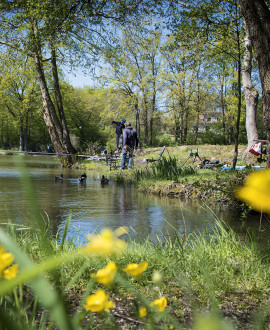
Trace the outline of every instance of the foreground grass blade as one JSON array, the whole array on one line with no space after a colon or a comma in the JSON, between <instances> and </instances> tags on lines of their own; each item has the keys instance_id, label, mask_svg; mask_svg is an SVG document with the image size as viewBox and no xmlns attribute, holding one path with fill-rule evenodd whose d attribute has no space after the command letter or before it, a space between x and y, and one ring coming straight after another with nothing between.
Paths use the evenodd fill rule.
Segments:
<instances>
[{"instance_id":1,"label":"foreground grass blade","mask_svg":"<svg viewBox=\"0 0 270 330\"><path fill-rule=\"evenodd\" d=\"M0 287L0 297L12 291L17 285L27 283L34 291L43 306L49 310L52 319L53 319L60 329L66 330L70 330L74 329L73 324L69 318L66 311L63 300L57 293L49 282L43 278L41 274L46 271L56 268L59 264L72 258L66 256L65 260L59 256L49 259L44 263L39 265L35 265L14 241L0 228L0 243L10 252L15 256L15 262L19 264L19 268L20 274L13 279L6 281L2 281Z\"/></svg>"},{"instance_id":2,"label":"foreground grass blade","mask_svg":"<svg viewBox=\"0 0 270 330\"><path fill-rule=\"evenodd\" d=\"M61 243L61 252L63 249L64 245L68 230L71 219L71 214L69 214L68 218L65 224L63 235Z\"/></svg>"},{"instance_id":3,"label":"foreground grass blade","mask_svg":"<svg viewBox=\"0 0 270 330\"><path fill-rule=\"evenodd\" d=\"M14 157L14 161L17 168L21 175L21 180L24 190L25 197L28 203L29 211L30 209L30 215L33 221L32 222L35 227L40 231L40 235L41 248L48 254L52 254L52 249L51 242L46 235L46 230L45 223L41 215L39 204L37 199L37 195L35 191L32 183L30 179L28 171L26 167L25 162L22 156Z\"/></svg>"}]
</instances>

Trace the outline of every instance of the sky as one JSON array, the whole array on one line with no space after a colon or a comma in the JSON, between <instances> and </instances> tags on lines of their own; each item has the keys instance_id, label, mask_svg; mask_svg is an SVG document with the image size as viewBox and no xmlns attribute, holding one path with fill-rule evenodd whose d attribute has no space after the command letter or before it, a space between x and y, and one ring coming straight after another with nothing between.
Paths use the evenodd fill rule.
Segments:
<instances>
[{"instance_id":1,"label":"sky","mask_svg":"<svg viewBox=\"0 0 270 330\"><path fill-rule=\"evenodd\" d=\"M75 73L65 73L66 80L74 87L80 87L93 86L94 84L92 78L93 77L87 76L82 72L78 71Z\"/></svg>"}]
</instances>

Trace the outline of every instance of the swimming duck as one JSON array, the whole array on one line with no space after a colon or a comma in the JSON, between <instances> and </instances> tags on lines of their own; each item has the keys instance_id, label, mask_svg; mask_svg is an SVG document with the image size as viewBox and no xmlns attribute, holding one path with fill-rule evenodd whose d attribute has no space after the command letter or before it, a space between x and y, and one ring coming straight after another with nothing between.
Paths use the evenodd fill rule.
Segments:
<instances>
[{"instance_id":1,"label":"swimming duck","mask_svg":"<svg viewBox=\"0 0 270 330\"><path fill-rule=\"evenodd\" d=\"M55 176L55 181L59 181L63 180L63 174L59 175L61 176Z\"/></svg>"},{"instance_id":2,"label":"swimming duck","mask_svg":"<svg viewBox=\"0 0 270 330\"><path fill-rule=\"evenodd\" d=\"M88 176L84 173L80 176L79 181L80 182L85 182L87 177Z\"/></svg>"},{"instance_id":3,"label":"swimming duck","mask_svg":"<svg viewBox=\"0 0 270 330\"><path fill-rule=\"evenodd\" d=\"M108 177L107 179L104 175L102 175L101 180L101 184L107 184L109 181Z\"/></svg>"}]
</instances>

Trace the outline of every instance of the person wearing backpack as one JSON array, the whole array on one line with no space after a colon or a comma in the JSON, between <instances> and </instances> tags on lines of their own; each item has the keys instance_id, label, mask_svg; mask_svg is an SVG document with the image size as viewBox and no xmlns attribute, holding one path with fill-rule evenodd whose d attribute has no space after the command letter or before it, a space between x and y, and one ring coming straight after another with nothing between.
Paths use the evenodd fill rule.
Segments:
<instances>
[{"instance_id":1,"label":"person wearing backpack","mask_svg":"<svg viewBox=\"0 0 270 330\"><path fill-rule=\"evenodd\" d=\"M139 141L138 139L137 132L135 129L133 129L130 123L127 123L125 128L123 132L123 148L121 165L121 169L125 169L125 161L127 156L129 157L128 164L128 168L131 169L132 167L133 156L134 148L136 148L137 149Z\"/></svg>"},{"instance_id":2,"label":"person wearing backpack","mask_svg":"<svg viewBox=\"0 0 270 330\"><path fill-rule=\"evenodd\" d=\"M119 143L121 140L122 135L123 131L124 127L125 129L125 124L126 120L124 119L122 119L121 122L117 121L111 121L113 122L111 123L116 125L115 137L116 141L116 147L119 152ZM121 143L121 149L123 146L123 140Z\"/></svg>"}]
</instances>

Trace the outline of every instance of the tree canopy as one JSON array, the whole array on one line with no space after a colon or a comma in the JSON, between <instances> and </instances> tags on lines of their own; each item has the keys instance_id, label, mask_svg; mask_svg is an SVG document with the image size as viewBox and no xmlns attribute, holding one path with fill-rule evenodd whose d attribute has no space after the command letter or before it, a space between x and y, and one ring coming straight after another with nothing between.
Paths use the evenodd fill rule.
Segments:
<instances>
[{"instance_id":1,"label":"tree canopy","mask_svg":"<svg viewBox=\"0 0 270 330\"><path fill-rule=\"evenodd\" d=\"M2 147L6 146L6 140L10 138L4 118L8 114L8 125L14 126L18 130L9 146L28 149L26 135L41 148L51 142L56 152L74 153L79 150L93 152L93 146L101 148L112 144L113 134L110 121L123 117L132 122L138 131L143 145L168 144L235 143L235 164L237 159L238 142L247 142L245 130L245 98L241 79L244 56L245 21L250 33L256 61L252 77L255 88L259 91L258 118L262 116L263 105L264 127L258 120L258 134L261 139L270 139L266 88L267 66L264 61L269 62L269 58L263 58L253 17L260 14L264 23L269 18L269 5L264 1L232 0L190 1L184 0L180 2L170 1L121 0L117 1L61 0L25 0L17 1L3 0L0 5L0 46L2 77L0 81L0 92L2 96L0 111L3 122L0 128ZM65 73L79 67L88 75L95 73L96 88L75 89L65 82ZM31 135L26 128L30 120L41 121L37 126L43 128L38 138L38 133ZM267 23L265 23L265 36L267 41ZM262 84L258 84L258 71Z\"/></svg>"}]
</instances>

